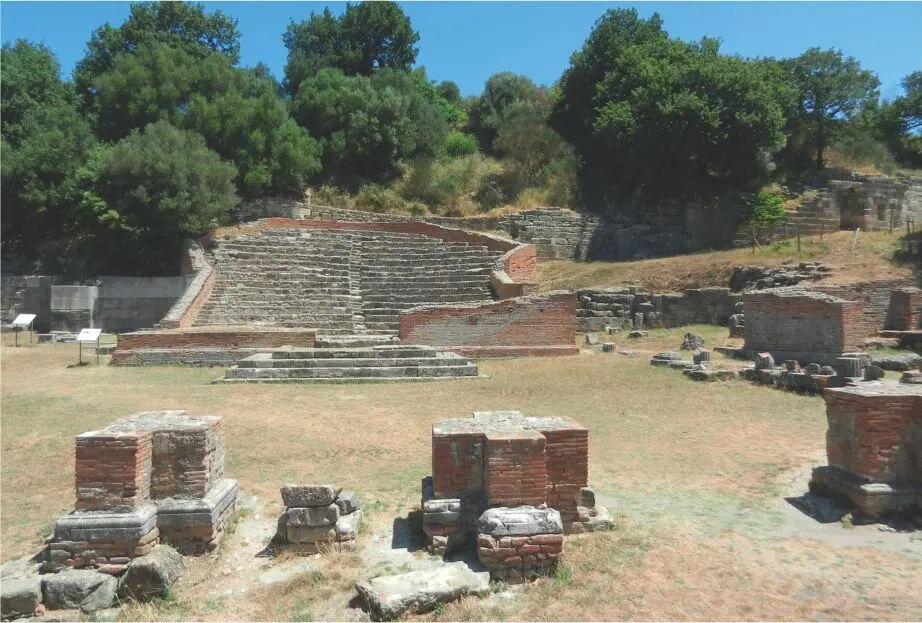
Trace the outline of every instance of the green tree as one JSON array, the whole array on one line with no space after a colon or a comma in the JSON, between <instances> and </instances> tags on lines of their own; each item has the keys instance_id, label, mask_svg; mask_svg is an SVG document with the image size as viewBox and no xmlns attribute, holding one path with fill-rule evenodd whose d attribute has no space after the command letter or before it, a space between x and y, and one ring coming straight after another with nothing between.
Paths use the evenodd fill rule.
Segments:
<instances>
[{"instance_id":1,"label":"green tree","mask_svg":"<svg viewBox=\"0 0 922 623\"><path fill-rule=\"evenodd\" d=\"M133 53L143 47L161 43L198 57L205 57L216 52L225 56L232 65L239 61L240 45L240 35L237 26L237 20L219 11L207 14L203 5L185 2L139 2L131 5L131 15L120 27L114 27L107 23L94 31L87 45L87 54L77 65L74 75L77 87L88 105L93 100L95 80L102 74L113 69L118 54Z\"/></svg>"},{"instance_id":2,"label":"green tree","mask_svg":"<svg viewBox=\"0 0 922 623\"><path fill-rule=\"evenodd\" d=\"M355 189L365 182L383 182L396 176L398 162L421 158L434 157L443 147L449 126L440 107L427 101L419 92L417 79L405 71L383 70L370 77L348 76L338 69L324 69L304 81L292 104L292 114L299 124L323 143L323 176L325 180Z\"/></svg>"},{"instance_id":3,"label":"green tree","mask_svg":"<svg viewBox=\"0 0 922 623\"><path fill-rule=\"evenodd\" d=\"M168 274L177 268L180 244L183 238L200 233L214 226L237 202L234 186L236 170L207 147L202 137L193 132L179 130L165 121L160 121L132 134L101 153L86 182L87 186L81 205L84 212L97 216L98 226L94 240L99 262L97 270L115 271L119 274Z\"/></svg>"},{"instance_id":4,"label":"green tree","mask_svg":"<svg viewBox=\"0 0 922 623\"><path fill-rule=\"evenodd\" d=\"M66 238L73 232L71 207L75 192L75 174L94 142L89 127L76 110L71 86L61 81L59 63L48 48L21 40L13 44L5 44L2 49L2 76L0 82L0 125L2 132L2 171L0 225L3 252L26 263L23 269L57 269L58 252L67 252Z\"/></svg>"},{"instance_id":5,"label":"green tree","mask_svg":"<svg viewBox=\"0 0 922 623\"><path fill-rule=\"evenodd\" d=\"M254 196L264 194L299 194L310 178L320 171L320 145L291 119L273 78L264 69L243 69L232 67L228 59L218 54L198 57L164 44L156 44L116 57L113 69L99 76L95 83L98 95L94 103L100 136L108 140L117 140L151 123L162 120L203 134L209 147L236 165L239 172L237 186L243 196Z\"/></svg>"},{"instance_id":6,"label":"green tree","mask_svg":"<svg viewBox=\"0 0 922 623\"><path fill-rule=\"evenodd\" d=\"M380 69L389 68L408 71L415 62L418 51L419 34L413 30L410 20L395 2L363 2L358 4L348 4L342 16L337 18L327 9L318 14L312 13L307 20L290 23L282 39L288 51L288 60L285 69L285 87L292 96L296 94L303 80L326 68L340 69L347 76L359 75L368 76Z\"/></svg>"},{"instance_id":7,"label":"green tree","mask_svg":"<svg viewBox=\"0 0 922 623\"><path fill-rule=\"evenodd\" d=\"M772 171L772 158L784 142L783 94L787 89L784 75L767 64L719 54L719 42L707 38L695 44L669 39L657 14L641 20L634 9L607 11L597 23L583 48L574 54L559 84L559 95L551 115L551 127L572 144L583 165L585 188L598 187L603 202L607 196L633 194L664 197L695 197L757 186Z\"/></svg>"},{"instance_id":8,"label":"green tree","mask_svg":"<svg viewBox=\"0 0 922 623\"><path fill-rule=\"evenodd\" d=\"M852 57L845 57L840 50L812 48L786 63L799 100L800 115L811 129L814 140L816 169L824 168L824 151L831 138L837 121L851 119L869 102L878 98L879 79L873 72L861 69L859 62Z\"/></svg>"},{"instance_id":9,"label":"green tree","mask_svg":"<svg viewBox=\"0 0 922 623\"><path fill-rule=\"evenodd\" d=\"M511 72L500 72L487 79L483 93L469 103L468 111L470 132L477 136L482 149L487 153L495 153L494 144L500 129L507 117L507 111L517 103L532 101L538 97L539 89L530 78Z\"/></svg>"}]
</instances>

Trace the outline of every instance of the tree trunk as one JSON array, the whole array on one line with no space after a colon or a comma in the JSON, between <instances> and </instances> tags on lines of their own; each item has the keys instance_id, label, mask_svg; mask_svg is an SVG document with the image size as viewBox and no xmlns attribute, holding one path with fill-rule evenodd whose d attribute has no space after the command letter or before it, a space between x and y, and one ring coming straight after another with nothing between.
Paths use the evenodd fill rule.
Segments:
<instances>
[{"instance_id":1,"label":"tree trunk","mask_svg":"<svg viewBox=\"0 0 922 623\"><path fill-rule=\"evenodd\" d=\"M823 117L819 117L817 120L816 149L816 166L818 171L824 170L824 162L823 155L826 141L825 134L825 126Z\"/></svg>"}]
</instances>

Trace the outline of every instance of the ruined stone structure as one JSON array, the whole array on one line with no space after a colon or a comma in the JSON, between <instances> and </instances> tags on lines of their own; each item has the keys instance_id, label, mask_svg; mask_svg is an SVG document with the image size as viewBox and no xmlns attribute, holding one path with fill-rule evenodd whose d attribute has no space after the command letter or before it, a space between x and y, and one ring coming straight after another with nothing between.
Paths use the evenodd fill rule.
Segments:
<instances>
[{"instance_id":1,"label":"ruined stone structure","mask_svg":"<svg viewBox=\"0 0 922 623\"><path fill-rule=\"evenodd\" d=\"M891 291L888 313L888 324L887 329L898 331L922 331L922 289L916 288L899 288Z\"/></svg>"},{"instance_id":2,"label":"ruined stone structure","mask_svg":"<svg viewBox=\"0 0 922 623\"><path fill-rule=\"evenodd\" d=\"M729 288L712 288L688 289L681 293L653 294L636 287L614 287L602 289L583 289L576 292L579 307L576 313L578 318L577 326L580 331L602 331L606 326L616 330L636 328L640 329L652 327L674 327L695 324L726 325L735 311L735 306L743 299L741 294L731 292Z\"/></svg>"},{"instance_id":3,"label":"ruined stone structure","mask_svg":"<svg viewBox=\"0 0 922 623\"><path fill-rule=\"evenodd\" d=\"M281 488L281 493L286 509L279 518L277 532L273 539L273 546L300 553L311 554L320 552L323 547L338 543L353 547L362 519L362 512L355 492L349 491L343 492L340 487L332 485L286 485Z\"/></svg>"},{"instance_id":4,"label":"ruined stone structure","mask_svg":"<svg viewBox=\"0 0 922 623\"><path fill-rule=\"evenodd\" d=\"M245 202L235 209L235 216L242 221L272 217L366 223L401 223L424 222L453 228L503 233L518 241L534 244L541 258L585 260L633 259L666 255L722 246L732 240L735 224L715 219L704 206L652 206L642 210L643 217L619 216L601 216L553 207L531 209L495 217L445 217L433 216L417 217L352 210L275 198ZM715 221L727 230L715 227Z\"/></svg>"},{"instance_id":5,"label":"ruined stone structure","mask_svg":"<svg viewBox=\"0 0 922 623\"><path fill-rule=\"evenodd\" d=\"M813 492L834 497L855 506L868 516L875 517L895 512L908 512L922 514L922 385L881 381L857 383L846 387L825 389L824 394L828 424L827 435L827 451L828 465L814 469L810 485Z\"/></svg>"},{"instance_id":6,"label":"ruined stone structure","mask_svg":"<svg viewBox=\"0 0 922 623\"><path fill-rule=\"evenodd\" d=\"M566 418L524 417L517 411L475 412L472 418L443 420L432 426L432 476L423 482L423 529L433 551L444 552L466 543L475 533L478 519L486 508L548 505L557 511L565 529L571 532L611 528L613 524L606 510L596 506L593 495L589 507L582 503L588 480L588 429Z\"/></svg>"},{"instance_id":7,"label":"ruined stone structure","mask_svg":"<svg viewBox=\"0 0 922 623\"><path fill-rule=\"evenodd\" d=\"M222 417L192 415L183 410L140 412L99 430L76 436L75 489L75 510L56 520L53 541L48 545L47 564L52 571L65 567L97 567L109 564L125 564L135 557L145 555L161 541L168 542L183 553L200 553L215 547L234 509L238 489L236 481L225 478L224 424Z\"/></svg>"},{"instance_id":8,"label":"ruined stone structure","mask_svg":"<svg viewBox=\"0 0 922 623\"><path fill-rule=\"evenodd\" d=\"M534 288L536 258L535 247L492 235L475 233L418 222L346 222L271 218L211 232L202 242L209 254L194 268L189 288L158 324L160 330L124 335L112 359L115 363L140 364L174 361L207 364L241 363L230 380L363 376L390 379L386 369L358 374L333 370L358 366L327 365L320 359L395 359L377 347L393 346L401 330L400 340L434 347L457 346L472 355L494 356L575 354L572 302L561 296L529 297ZM375 367L405 368L409 377L477 376L464 358L440 356L439 361L417 362L397 361ZM343 347L365 349L297 357L267 352L282 346L304 349ZM440 374L409 373L410 366L439 366ZM282 334L297 329L313 332L313 336ZM431 354L414 354L413 359L428 358Z\"/></svg>"},{"instance_id":9,"label":"ruined stone structure","mask_svg":"<svg viewBox=\"0 0 922 623\"><path fill-rule=\"evenodd\" d=\"M514 298L483 304L421 306L400 312L400 338L402 342L425 344L448 349L459 354L471 357L538 356L574 355L579 353L575 344L576 330L574 319L576 303L574 295L564 290Z\"/></svg>"},{"instance_id":10,"label":"ruined stone structure","mask_svg":"<svg viewBox=\"0 0 922 623\"><path fill-rule=\"evenodd\" d=\"M769 352L777 361L796 360L802 363L833 364L844 353L858 350L864 336L863 316L860 303L836 298L832 296L798 287L761 290L748 293L743 296L745 315L745 351L752 353Z\"/></svg>"},{"instance_id":11,"label":"ruined stone structure","mask_svg":"<svg viewBox=\"0 0 922 623\"><path fill-rule=\"evenodd\" d=\"M827 172L828 181L816 198L799 209L800 221L804 230L813 231L825 227L826 231L841 229L884 230L892 226L897 229L902 227L907 216L918 221L922 220L922 179L909 176L898 176L894 177L863 175L831 170Z\"/></svg>"}]
</instances>

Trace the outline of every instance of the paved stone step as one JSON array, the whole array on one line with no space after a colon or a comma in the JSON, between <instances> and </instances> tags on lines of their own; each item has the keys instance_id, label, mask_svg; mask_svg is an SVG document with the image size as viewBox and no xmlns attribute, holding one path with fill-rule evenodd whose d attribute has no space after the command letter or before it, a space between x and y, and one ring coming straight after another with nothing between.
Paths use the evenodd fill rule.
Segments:
<instances>
[{"instance_id":1,"label":"paved stone step","mask_svg":"<svg viewBox=\"0 0 922 623\"><path fill-rule=\"evenodd\" d=\"M457 377L425 376L386 378L322 378L302 379L282 378L260 379L238 379L220 378L213 380L211 384L246 384L250 383L267 384L365 384L388 383L426 382L437 381L455 381L487 378L480 374L474 375Z\"/></svg>"},{"instance_id":2,"label":"paved stone step","mask_svg":"<svg viewBox=\"0 0 922 623\"><path fill-rule=\"evenodd\" d=\"M316 336L315 344L317 348L335 348L339 349L348 348L356 348L369 347L379 345L396 345L401 342L396 336L384 335L375 335L359 334L340 336L321 335Z\"/></svg>"},{"instance_id":3,"label":"paved stone step","mask_svg":"<svg viewBox=\"0 0 922 623\"><path fill-rule=\"evenodd\" d=\"M453 358L431 356L427 357L371 358L347 358L273 359L269 356L264 357L254 355L241 360L237 364L239 368L251 368L255 369L274 368L341 368L382 367L439 366L456 366L469 364L470 360L457 355Z\"/></svg>"},{"instance_id":4,"label":"paved stone step","mask_svg":"<svg viewBox=\"0 0 922 623\"><path fill-rule=\"evenodd\" d=\"M247 368L233 367L226 371L224 379L306 379L339 378L384 378L427 377L452 377L477 376L478 372L476 364L469 363L458 366L435 366L427 365L392 367L350 367L328 368Z\"/></svg>"},{"instance_id":5,"label":"paved stone step","mask_svg":"<svg viewBox=\"0 0 922 623\"><path fill-rule=\"evenodd\" d=\"M272 350L270 354L273 359L293 359L330 358L342 359L363 358L427 357L435 357L439 351L434 347L422 345L388 344L381 344L368 347L355 347L330 349L317 347L313 348L295 347L285 347Z\"/></svg>"}]
</instances>

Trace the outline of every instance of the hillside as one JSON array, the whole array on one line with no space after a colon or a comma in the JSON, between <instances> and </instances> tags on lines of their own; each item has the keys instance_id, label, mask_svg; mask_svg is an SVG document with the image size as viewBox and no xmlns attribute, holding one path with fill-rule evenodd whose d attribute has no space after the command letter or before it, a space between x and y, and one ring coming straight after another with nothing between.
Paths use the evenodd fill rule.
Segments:
<instances>
[{"instance_id":1,"label":"hillside","mask_svg":"<svg viewBox=\"0 0 922 623\"><path fill-rule=\"evenodd\" d=\"M899 248L900 235L896 233L878 232L861 233L854 251L851 250L855 234L843 231L823 236L806 237L801 240L801 249L798 254L795 241L770 247L717 251L654 259L617 262L591 262L583 263L549 260L540 261L538 267L539 291L601 287L626 284L638 285L655 292L678 291L689 288L716 286L726 286L734 266L745 264L775 266L790 262L821 261L833 268L834 272L823 283L838 284L911 276L914 272L910 265L897 263L893 259L894 251Z\"/></svg>"}]
</instances>

